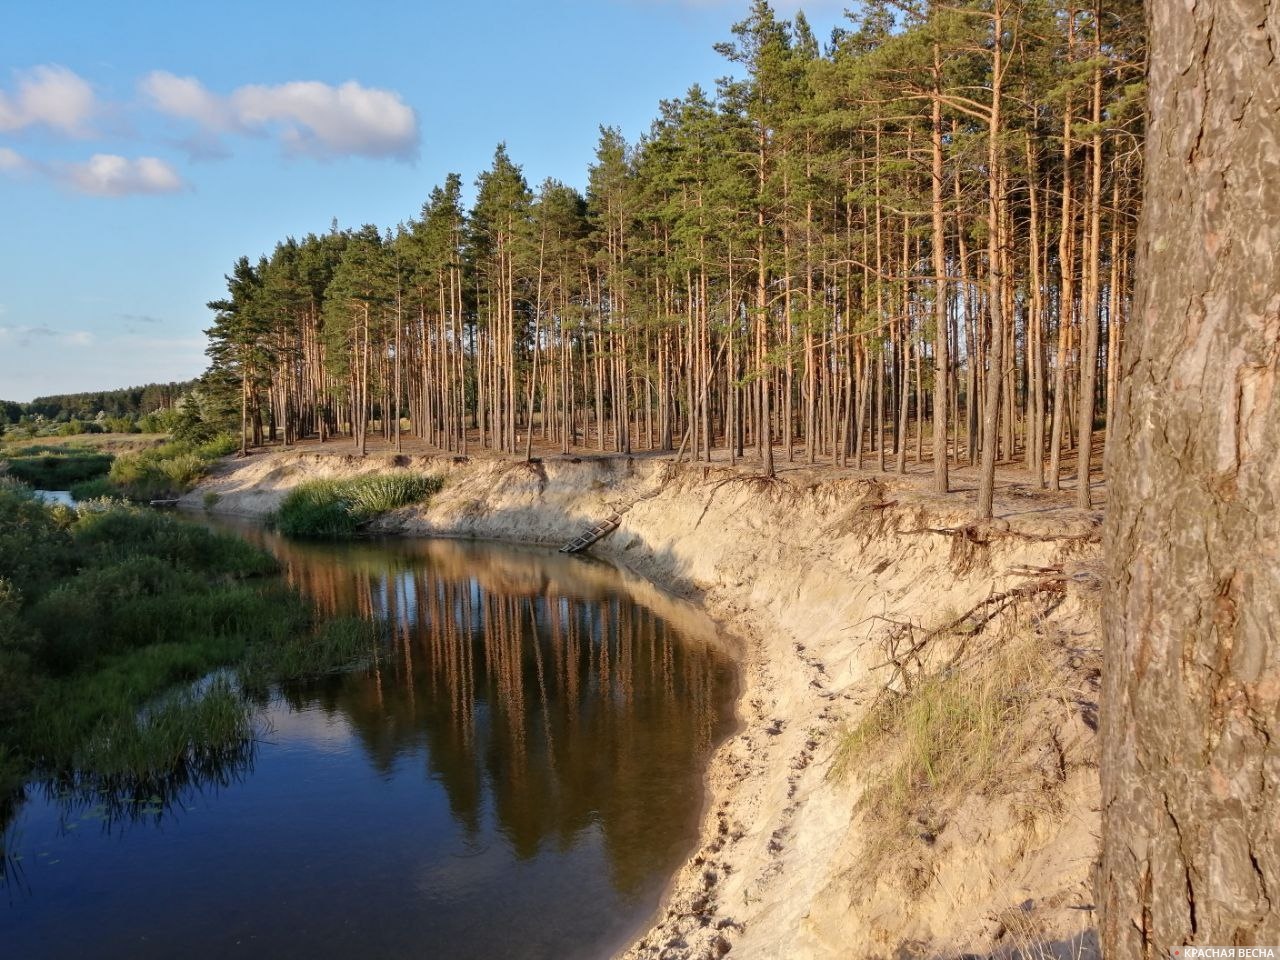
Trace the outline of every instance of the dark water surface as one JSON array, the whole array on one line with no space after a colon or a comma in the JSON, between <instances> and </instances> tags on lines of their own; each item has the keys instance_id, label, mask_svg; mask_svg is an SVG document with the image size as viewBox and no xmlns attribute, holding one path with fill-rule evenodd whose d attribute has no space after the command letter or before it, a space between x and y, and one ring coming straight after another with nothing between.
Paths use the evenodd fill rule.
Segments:
<instances>
[{"instance_id":1,"label":"dark water surface","mask_svg":"<svg viewBox=\"0 0 1280 960\"><path fill-rule=\"evenodd\" d=\"M265 707L260 741L168 797L84 798L36 784L8 830L6 879L0 897L0 958L249 957L593 958L607 955L645 922L697 832L706 756L731 725L734 676L731 661L698 611L611 567L546 551L447 541L383 541L350 545L297 545L248 529L283 559L290 578L328 614L358 613L384 622L383 656L370 668L287 687Z\"/></svg>"}]
</instances>

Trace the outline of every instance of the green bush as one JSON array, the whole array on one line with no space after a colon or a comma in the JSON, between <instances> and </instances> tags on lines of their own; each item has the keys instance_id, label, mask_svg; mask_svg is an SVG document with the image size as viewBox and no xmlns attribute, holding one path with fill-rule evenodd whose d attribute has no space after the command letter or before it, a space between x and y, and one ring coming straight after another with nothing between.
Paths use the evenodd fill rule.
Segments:
<instances>
[{"instance_id":1,"label":"green bush","mask_svg":"<svg viewBox=\"0 0 1280 960\"><path fill-rule=\"evenodd\" d=\"M93 479L71 484L69 488L70 495L79 503L92 500L114 497L118 495L118 491L108 477L104 476Z\"/></svg>"},{"instance_id":2,"label":"green bush","mask_svg":"<svg viewBox=\"0 0 1280 960\"><path fill-rule=\"evenodd\" d=\"M35 595L53 579L64 576L76 567L69 526L74 520L74 513L52 510L36 499L30 489L12 481L0 480L0 575L21 595L29 598Z\"/></svg>"},{"instance_id":3,"label":"green bush","mask_svg":"<svg viewBox=\"0 0 1280 960\"><path fill-rule=\"evenodd\" d=\"M42 639L40 654L43 667L58 675L88 668L107 657L149 644L192 642L208 636L250 637L256 623L269 623L289 613L271 609L281 600L254 589L225 586L215 589L204 576L185 566L175 565L172 559L154 555L132 555L90 567L54 587L32 605L27 618ZM305 623L305 610L294 610L294 620Z\"/></svg>"},{"instance_id":4,"label":"green bush","mask_svg":"<svg viewBox=\"0 0 1280 960\"><path fill-rule=\"evenodd\" d=\"M302 537L350 537L371 520L393 509L427 500L442 488L443 481L441 477L407 473L395 473L359 477L342 480L316 480L299 485L287 495L274 519L277 528L287 535Z\"/></svg>"},{"instance_id":5,"label":"green bush","mask_svg":"<svg viewBox=\"0 0 1280 960\"><path fill-rule=\"evenodd\" d=\"M127 434L140 432L138 426L130 416L125 415L117 417L107 417L102 422L107 432Z\"/></svg>"},{"instance_id":6,"label":"green bush","mask_svg":"<svg viewBox=\"0 0 1280 960\"><path fill-rule=\"evenodd\" d=\"M240 445L238 440L234 435L227 433L222 433L209 440L200 444L196 448L197 456L206 461L211 461L231 454L237 451Z\"/></svg>"},{"instance_id":7,"label":"green bush","mask_svg":"<svg viewBox=\"0 0 1280 960\"><path fill-rule=\"evenodd\" d=\"M236 578L259 577L277 572L280 566L272 555L237 537L224 535L153 510L120 505L104 510L81 510L72 530L76 547L85 559L96 563L117 562L132 555L143 554L161 558L175 565L206 574Z\"/></svg>"},{"instance_id":8,"label":"green bush","mask_svg":"<svg viewBox=\"0 0 1280 960\"><path fill-rule=\"evenodd\" d=\"M179 495L193 487L208 470L214 461L236 449L238 445L234 437L222 434L199 442L184 440L173 440L150 449L118 457L111 465L109 479L117 494L135 500L143 501Z\"/></svg>"},{"instance_id":9,"label":"green bush","mask_svg":"<svg viewBox=\"0 0 1280 960\"><path fill-rule=\"evenodd\" d=\"M35 644L35 636L19 615L21 607L21 595L8 580L0 579L0 730L14 728L30 708L34 695L30 681L30 652ZM0 755L5 752L0 743Z\"/></svg>"}]
</instances>

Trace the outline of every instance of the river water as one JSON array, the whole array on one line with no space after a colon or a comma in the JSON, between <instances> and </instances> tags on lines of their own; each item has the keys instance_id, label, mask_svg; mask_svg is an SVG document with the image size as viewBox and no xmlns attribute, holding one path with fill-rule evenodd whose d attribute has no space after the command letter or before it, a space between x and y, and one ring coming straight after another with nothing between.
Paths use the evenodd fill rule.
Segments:
<instances>
[{"instance_id":1,"label":"river water","mask_svg":"<svg viewBox=\"0 0 1280 960\"><path fill-rule=\"evenodd\" d=\"M359 614L384 624L381 654L371 667L285 687L264 707L258 741L168 795L110 803L35 784L9 826L0 918L0 957L246 957L591 958L606 956L650 919L668 879L696 840L706 758L733 723L734 666L699 610L605 564L543 550L449 541L378 541L336 545L299 545L248 527L238 531L277 552L289 577L326 615Z\"/></svg>"}]
</instances>

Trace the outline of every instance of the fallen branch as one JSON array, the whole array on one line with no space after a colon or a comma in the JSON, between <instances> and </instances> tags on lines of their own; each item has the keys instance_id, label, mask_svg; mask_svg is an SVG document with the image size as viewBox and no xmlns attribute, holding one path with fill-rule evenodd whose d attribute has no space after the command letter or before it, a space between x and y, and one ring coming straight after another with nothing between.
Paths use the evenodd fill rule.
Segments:
<instances>
[{"instance_id":1,"label":"fallen branch","mask_svg":"<svg viewBox=\"0 0 1280 960\"><path fill-rule=\"evenodd\" d=\"M927 632L900 656L896 649L896 642L905 634L911 637L916 629L914 624L874 614L863 620L882 620L897 629L890 630L885 639L889 659L870 669L892 666L896 669L888 684L900 675L907 679L906 668L912 658L919 662L919 654L934 638L953 632L967 622L971 623L971 628L963 632L965 638L947 664L946 669L953 667L965 651L968 638L977 634L1011 605L1022 599L1042 594L1063 594L1069 577L1059 573L991 595L980 601L959 617Z\"/></svg>"}]
</instances>

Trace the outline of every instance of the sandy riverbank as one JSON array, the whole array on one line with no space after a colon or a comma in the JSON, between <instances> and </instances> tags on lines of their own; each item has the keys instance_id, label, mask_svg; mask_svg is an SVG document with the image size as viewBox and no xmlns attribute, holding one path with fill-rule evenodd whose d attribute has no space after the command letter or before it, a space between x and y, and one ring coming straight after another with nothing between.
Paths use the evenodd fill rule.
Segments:
<instances>
[{"instance_id":1,"label":"sandy riverbank","mask_svg":"<svg viewBox=\"0 0 1280 960\"><path fill-rule=\"evenodd\" d=\"M285 450L228 462L185 499L215 512L261 517L303 479L402 469L443 474L446 488L426 507L402 510L380 522L385 531L561 544L613 509L625 509L622 525L594 550L675 591L696 598L743 649L742 729L715 754L708 772L709 804L700 845L678 874L654 926L625 953L629 957L941 957L1054 948L1072 957L1093 923L1090 874L1097 850L1096 688L1100 662L1095 566L1099 517L1074 512L1050 497L1006 495L991 526L968 527L970 505L964 497L933 499L901 479L792 471L771 484L730 469L617 457L540 463L385 455L361 458ZM950 745L956 776L910 776L892 797L882 790L913 741L902 723L862 724L870 709L885 717L886 686L929 714L927 697L958 685L985 701L989 693L1006 728L981 742L999 752L965 757L970 741ZM1036 666L1030 680L1004 668L1009 650Z\"/></svg>"}]
</instances>

